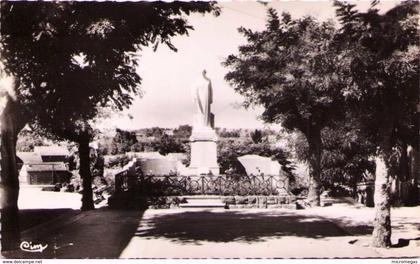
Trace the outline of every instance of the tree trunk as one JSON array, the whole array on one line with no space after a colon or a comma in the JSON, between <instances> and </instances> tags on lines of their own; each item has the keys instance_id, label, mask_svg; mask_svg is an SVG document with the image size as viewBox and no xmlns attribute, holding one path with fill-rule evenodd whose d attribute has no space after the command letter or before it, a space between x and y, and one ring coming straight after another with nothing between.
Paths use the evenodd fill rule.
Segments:
<instances>
[{"instance_id":1,"label":"tree trunk","mask_svg":"<svg viewBox=\"0 0 420 264\"><path fill-rule=\"evenodd\" d=\"M410 163L409 172L409 178L411 182L412 188L411 186L410 191L407 203L409 205L417 205L419 202L419 191L418 184L420 177L420 153L418 148L415 148L411 146L409 148L409 161L410 159L409 165Z\"/></svg>"},{"instance_id":2,"label":"tree trunk","mask_svg":"<svg viewBox=\"0 0 420 264\"><path fill-rule=\"evenodd\" d=\"M1 251L11 250L19 247L20 239L19 215L18 204L19 188L18 171L16 161L16 149L17 135L26 123L21 111L20 106L9 97L1 116L1 195Z\"/></svg>"},{"instance_id":3,"label":"tree trunk","mask_svg":"<svg viewBox=\"0 0 420 264\"><path fill-rule=\"evenodd\" d=\"M85 211L94 209L92 186L92 179L90 167L90 157L89 136L82 136L79 142L79 153L80 167L79 172L83 182L82 183L83 188L82 195L82 205L81 210Z\"/></svg>"},{"instance_id":4,"label":"tree trunk","mask_svg":"<svg viewBox=\"0 0 420 264\"><path fill-rule=\"evenodd\" d=\"M308 141L309 149L309 184L308 201L311 206L320 206L320 191L321 185L320 181L321 167L321 143L322 145L321 138L321 131L314 131L307 137Z\"/></svg>"},{"instance_id":5,"label":"tree trunk","mask_svg":"<svg viewBox=\"0 0 420 264\"><path fill-rule=\"evenodd\" d=\"M397 186L397 191L392 202L392 205L405 205L408 203L408 199L407 189L406 187L408 182L409 176L409 163L408 150L408 146L405 142L401 142L400 151L401 151L401 155L399 159L399 161L397 175L395 175Z\"/></svg>"},{"instance_id":6,"label":"tree trunk","mask_svg":"<svg viewBox=\"0 0 420 264\"><path fill-rule=\"evenodd\" d=\"M414 194L412 200L412 204L418 204L419 200L419 189L418 185L420 178L420 152L418 148L414 148L413 154L412 171L413 178L412 181L414 189Z\"/></svg>"},{"instance_id":7,"label":"tree trunk","mask_svg":"<svg viewBox=\"0 0 420 264\"><path fill-rule=\"evenodd\" d=\"M372 245L375 247L391 247L391 225L390 198L390 186L389 167L387 166L387 162L385 154L380 154L375 161L376 165L375 182L375 187L374 200L376 213L375 214L374 224L373 222L374 227L372 235Z\"/></svg>"}]
</instances>

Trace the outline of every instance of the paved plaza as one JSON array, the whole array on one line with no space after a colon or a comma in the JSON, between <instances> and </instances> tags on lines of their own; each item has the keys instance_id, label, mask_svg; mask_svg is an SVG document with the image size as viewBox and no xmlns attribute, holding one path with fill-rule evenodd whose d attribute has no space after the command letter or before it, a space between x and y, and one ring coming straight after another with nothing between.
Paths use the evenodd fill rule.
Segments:
<instances>
[{"instance_id":1,"label":"paved plaza","mask_svg":"<svg viewBox=\"0 0 420 264\"><path fill-rule=\"evenodd\" d=\"M392 240L394 247L389 249L372 248L368 246L372 230L373 208L369 208L346 204L334 204L334 206L301 210L278 209L151 209L144 211L127 211L104 208L86 212L75 210L69 210L56 219L29 229L23 233L23 240L49 245L43 253L27 253L19 250L5 253L5 257L16 258L359 258L418 257L420 252L419 207L394 208L392 212L393 235Z\"/></svg>"}]
</instances>

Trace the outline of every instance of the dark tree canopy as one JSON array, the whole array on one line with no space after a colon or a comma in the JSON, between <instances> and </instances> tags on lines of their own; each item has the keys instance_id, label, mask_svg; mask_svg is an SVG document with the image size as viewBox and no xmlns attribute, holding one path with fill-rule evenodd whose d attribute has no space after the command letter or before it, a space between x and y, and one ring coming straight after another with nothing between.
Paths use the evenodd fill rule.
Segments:
<instances>
[{"instance_id":1,"label":"dark tree canopy","mask_svg":"<svg viewBox=\"0 0 420 264\"><path fill-rule=\"evenodd\" d=\"M136 54L142 47L152 45L156 49L159 44L167 44L171 49L176 50L169 40L174 36L187 34L193 27L187 23L185 16L193 12L207 13L212 11L217 14L218 10L213 3L195 2L174 2L170 3L156 2L122 3L106 2L1 2L1 33L2 61L7 72L16 77L18 85L16 90L19 101L34 113L40 123L56 132L62 130L74 130L73 124L94 118L102 107L110 106L120 110L131 104L134 95L141 94L139 87L141 79L136 70L139 59Z\"/></svg>"},{"instance_id":2,"label":"dark tree canopy","mask_svg":"<svg viewBox=\"0 0 420 264\"><path fill-rule=\"evenodd\" d=\"M174 136L181 139L189 139L190 135L191 137L192 130L192 126L190 125L180 125L179 127L173 130Z\"/></svg>"},{"instance_id":3,"label":"dark tree canopy","mask_svg":"<svg viewBox=\"0 0 420 264\"><path fill-rule=\"evenodd\" d=\"M256 130L250 133L251 140L252 138L253 143L261 143L263 140L263 135L261 131L262 130L255 129Z\"/></svg>"},{"instance_id":4,"label":"dark tree canopy","mask_svg":"<svg viewBox=\"0 0 420 264\"><path fill-rule=\"evenodd\" d=\"M95 133L90 122L106 107L121 110L130 105L136 95L141 95L140 85L142 80L136 70L139 60L137 51L152 44L155 50L159 44L164 44L175 50L170 39L177 35L185 35L192 29L185 17L193 12L204 13L214 12L217 16L219 11L214 2L132 2L6 2L2 1L1 6L1 32L0 37L1 61L6 73L15 77L15 85L16 101L9 100L2 117L8 123L9 131L2 131L2 140L8 144L2 144L2 154L7 157L7 161L2 162L2 181L12 190L4 195L10 205L10 218L4 226L11 230L7 236L15 239L10 245L17 245L19 233L17 229L17 201L19 185L17 179L17 172L14 160L17 134L27 122L31 122L38 131L51 137L78 142L80 161L80 174L83 179L83 188L82 209L90 210L94 207L92 199L89 144Z\"/></svg>"},{"instance_id":5,"label":"dark tree canopy","mask_svg":"<svg viewBox=\"0 0 420 264\"><path fill-rule=\"evenodd\" d=\"M220 167L221 172L224 173L227 171L231 170L231 173L246 174L245 170L237 158L244 155L253 154L271 158L273 160L277 161L281 164L283 172L286 173L290 180L294 180L294 175L293 171L295 168L293 163L289 160L290 154L282 148L274 146L266 142L253 143L252 141L243 141L227 140L225 141L221 141L218 145L218 163Z\"/></svg>"},{"instance_id":6,"label":"dark tree canopy","mask_svg":"<svg viewBox=\"0 0 420 264\"><path fill-rule=\"evenodd\" d=\"M336 127L333 129L326 129L323 133L323 141L324 151L322 159L322 173L321 180L324 186L330 187L335 186L345 186L355 192L356 184L364 181L371 180L375 167L374 162L370 159L372 154L374 153L374 147L362 135L358 134L356 130L351 129L352 122L347 125L340 128Z\"/></svg>"},{"instance_id":7,"label":"dark tree canopy","mask_svg":"<svg viewBox=\"0 0 420 264\"><path fill-rule=\"evenodd\" d=\"M343 117L343 104L342 87L346 85L346 76L337 73L341 63L338 54L340 46L336 38L336 29L332 21L320 22L311 17L306 17L299 19L292 19L289 13L283 13L280 18L274 9L269 9L267 22L265 30L257 32L240 27L239 31L247 38L247 44L240 46L238 55L230 55L223 64L232 69L224 76L232 85L237 92L246 98L245 106L256 105L263 106L262 120L271 123L281 123L284 128L291 130L298 130L304 134L309 145L310 178L308 199L311 205L320 205L320 180L322 147L321 130Z\"/></svg>"},{"instance_id":8,"label":"dark tree canopy","mask_svg":"<svg viewBox=\"0 0 420 264\"><path fill-rule=\"evenodd\" d=\"M371 142L377 147L375 185L375 204L376 212L373 224L372 244L377 247L391 247L391 223L390 218L391 202L390 195L391 177L400 178L393 165L399 152L405 157L407 153L407 145L411 145L414 149L419 150L419 114L418 110L419 90L420 35L418 29L418 21L419 5L418 1L411 1L403 2L381 15L375 7L377 1L373 2L371 8L366 12L358 12L352 4L336 1L337 13L342 25L338 37L343 44L344 48L342 59L344 68L348 69L349 83L344 92L351 114L359 120L362 128L369 136ZM415 190L418 194L417 182L414 182Z\"/></svg>"},{"instance_id":9,"label":"dark tree canopy","mask_svg":"<svg viewBox=\"0 0 420 264\"><path fill-rule=\"evenodd\" d=\"M127 152L131 150L131 146L137 143L138 143L136 136L134 132L122 130L120 129L116 129L116 133L112 141L112 145L113 149L112 148L111 152L118 153L123 153Z\"/></svg>"},{"instance_id":10,"label":"dark tree canopy","mask_svg":"<svg viewBox=\"0 0 420 264\"><path fill-rule=\"evenodd\" d=\"M300 19L292 19L290 15L285 12L280 18L274 9L269 9L266 29L260 32L255 32L241 27L239 31L247 38L247 44L239 47L239 55L230 55L224 64L232 69L225 77L232 84L235 90L246 97L246 106L254 104L264 106L263 119L268 122L281 122L283 126L289 129L298 129L306 134L313 127L323 127L331 121L332 117L339 114L341 96L340 91L342 83L335 71L340 59L331 52L336 48L334 40L335 28L332 22L317 22L314 18L308 17Z\"/></svg>"},{"instance_id":11,"label":"dark tree canopy","mask_svg":"<svg viewBox=\"0 0 420 264\"><path fill-rule=\"evenodd\" d=\"M322 138L323 154L321 160L321 182L323 189L333 189L337 186L344 187L354 195L356 184L364 181L371 180L375 168L374 163L371 158L375 153L375 148L366 135L361 131L356 121L349 118L344 122L340 122L334 125L334 127L324 129L322 133ZM293 143L297 158L301 161L307 162L309 158L308 153L308 145L303 136L298 136Z\"/></svg>"},{"instance_id":12,"label":"dark tree canopy","mask_svg":"<svg viewBox=\"0 0 420 264\"><path fill-rule=\"evenodd\" d=\"M160 137L152 142L151 143L151 148L163 155L167 155L169 153L184 153L186 150L181 140L172 136L170 136L165 134Z\"/></svg>"},{"instance_id":13,"label":"dark tree canopy","mask_svg":"<svg viewBox=\"0 0 420 264\"><path fill-rule=\"evenodd\" d=\"M344 92L348 105L352 106L350 110L359 118L364 129L370 136L371 141L380 146L384 140L384 131L391 130L391 141L394 146L400 140L418 149L418 116L416 116L419 93L420 35L418 29L418 17L419 5L417 1L410 1L404 2L382 15L378 13L374 2L371 8L365 13L356 12L354 5L336 1L335 4L337 8L337 13L342 25L339 37L345 45L346 53L343 53L343 61L349 70L349 83Z\"/></svg>"}]
</instances>

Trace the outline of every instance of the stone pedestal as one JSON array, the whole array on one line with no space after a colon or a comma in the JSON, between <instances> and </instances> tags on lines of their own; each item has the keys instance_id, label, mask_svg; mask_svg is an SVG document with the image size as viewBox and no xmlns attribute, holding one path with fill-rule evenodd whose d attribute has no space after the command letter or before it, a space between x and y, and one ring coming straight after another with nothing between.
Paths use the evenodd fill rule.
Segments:
<instances>
[{"instance_id":1,"label":"stone pedestal","mask_svg":"<svg viewBox=\"0 0 420 264\"><path fill-rule=\"evenodd\" d=\"M194 128L192 134L190 138L191 146L191 159L189 169L189 173L198 175L201 174L205 174L220 175L219 167L217 161L217 142L218 138L214 130L214 129L207 127L198 129Z\"/></svg>"}]
</instances>

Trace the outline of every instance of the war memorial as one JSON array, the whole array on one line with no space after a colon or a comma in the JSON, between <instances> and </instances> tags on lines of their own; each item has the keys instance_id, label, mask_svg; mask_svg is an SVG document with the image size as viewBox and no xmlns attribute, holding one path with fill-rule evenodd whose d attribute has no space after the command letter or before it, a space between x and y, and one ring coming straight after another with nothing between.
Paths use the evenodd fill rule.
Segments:
<instances>
[{"instance_id":1,"label":"war memorial","mask_svg":"<svg viewBox=\"0 0 420 264\"><path fill-rule=\"evenodd\" d=\"M135 154L133 160L125 166L124 170L115 175L115 193L110 199L110 207L136 207L149 206L153 208L186 207L256 208L279 207L297 208L296 199L288 188L288 178L278 162L266 157L255 155L245 155L237 159L244 168L246 175L221 175L217 159L217 147L218 137L214 128L215 116L211 111L211 106L213 99L212 83L203 69L202 76L192 85L191 92L196 111L193 117L192 133L189 139L191 149L189 166L182 165L179 160L159 155L150 157L142 157L141 153ZM156 190L160 188L161 193Z\"/></svg>"},{"instance_id":2,"label":"war memorial","mask_svg":"<svg viewBox=\"0 0 420 264\"><path fill-rule=\"evenodd\" d=\"M277 263L304 262L418 263L420 255L420 150L419 60L420 56L419 1L332 1L229 1L225 2L205 1L1 1L0 9L0 261L5 264L65 262L112 263L116 259L125 263L164 261L268 261Z\"/></svg>"}]
</instances>

